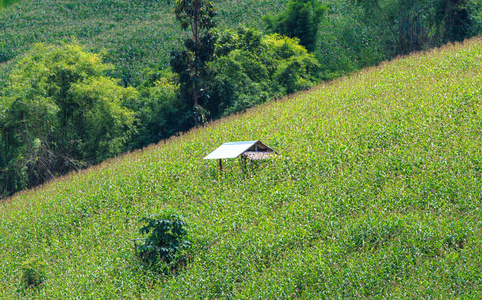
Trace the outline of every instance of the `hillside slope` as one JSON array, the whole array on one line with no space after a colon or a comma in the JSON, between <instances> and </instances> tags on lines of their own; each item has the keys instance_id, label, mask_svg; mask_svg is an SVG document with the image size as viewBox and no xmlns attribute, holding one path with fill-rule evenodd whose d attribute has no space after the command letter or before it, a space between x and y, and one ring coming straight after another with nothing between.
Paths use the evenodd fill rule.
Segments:
<instances>
[{"instance_id":1,"label":"hillside slope","mask_svg":"<svg viewBox=\"0 0 482 300\"><path fill-rule=\"evenodd\" d=\"M36 43L57 43L63 41L77 40L81 45L97 53L106 51L105 60L114 64L116 69L112 75L126 83L137 84L145 79L145 69L161 67L168 65L172 49L180 45L181 30L173 14L175 0L94 0L80 1L76 0L28 1L23 0L0 11L0 62L10 62L27 51ZM220 29L232 28L241 22L257 28L261 27L261 17L268 12L277 12L283 9L288 0L215 0L214 2L219 12L217 19ZM11 63L0 64L0 87L2 85Z\"/></svg>"},{"instance_id":2,"label":"hillside slope","mask_svg":"<svg viewBox=\"0 0 482 300\"><path fill-rule=\"evenodd\" d=\"M153 147L110 161L90 170L58 180L38 189L17 195L0 205L0 297L6 299L18 297L59 298L141 298L145 299L234 298L390 298L480 298L482 294L482 221L481 217L482 165L482 39L474 39L462 45L455 45L393 61L286 99L253 109L244 114L225 119ZM140 218L163 209L173 209L185 216L194 246L192 258L186 268L174 276L164 278L144 269L134 257L131 238L139 237ZM280 153L280 157L251 166L246 174L237 160L226 161L223 174L218 173L216 162L201 159L223 142L260 139ZM20 264L33 256L47 262L47 282L39 289L26 290L20 282Z\"/></svg>"}]
</instances>

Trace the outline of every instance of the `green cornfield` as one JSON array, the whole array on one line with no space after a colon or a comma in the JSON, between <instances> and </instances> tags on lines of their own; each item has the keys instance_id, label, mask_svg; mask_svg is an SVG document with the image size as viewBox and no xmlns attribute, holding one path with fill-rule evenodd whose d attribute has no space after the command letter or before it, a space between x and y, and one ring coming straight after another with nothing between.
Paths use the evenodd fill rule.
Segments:
<instances>
[{"instance_id":1,"label":"green cornfield","mask_svg":"<svg viewBox=\"0 0 482 300\"><path fill-rule=\"evenodd\" d=\"M0 203L0 298L81 299L319 299L327 298L424 299L478 299L482 297L482 61L482 39L477 39L398 59L319 86L315 89L251 109L245 113L223 119L148 148L111 160L91 169L71 174L33 190L22 192ZM163 210L177 211L188 225L192 251L186 266L173 275L165 276L147 268L136 258L131 239L139 238L140 218ZM239 160L226 160L220 173L215 162L201 159L226 141L261 140L280 154L263 162L248 162L246 170ZM34 260L45 263L43 283L36 288L28 288L22 282L22 264Z\"/></svg>"}]
</instances>

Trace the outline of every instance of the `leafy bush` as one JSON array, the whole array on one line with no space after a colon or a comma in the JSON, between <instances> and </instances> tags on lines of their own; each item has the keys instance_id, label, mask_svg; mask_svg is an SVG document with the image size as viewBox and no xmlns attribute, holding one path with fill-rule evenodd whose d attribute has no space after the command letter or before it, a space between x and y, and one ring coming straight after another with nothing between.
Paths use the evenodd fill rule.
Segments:
<instances>
[{"instance_id":1,"label":"leafy bush","mask_svg":"<svg viewBox=\"0 0 482 300\"><path fill-rule=\"evenodd\" d=\"M2 8L10 5L20 0L0 0L0 8Z\"/></svg>"},{"instance_id":2,"label":"leafy bush","mask_svg":"<svg viewBox=\"0 0 482 300\"><path fill-rule=\"evenodd\" d=\"M139 256L147 263L152 266L158 267L163 271L168 272L178 267L186 261L186 250L191 247L191 243L186 238L187 233L186 224L178 214L166 212L162 212L159 214L154 214L140 220L148 224L140 229L140 234L150 234L143 245L138 246Z\"/></svg>"},{"instance_id":3,"label":"leafy bush","mask_svg":"<svg viewBox=\"0 0 482 300\"><path fill-rule=\"evenodd\" d=\"M25 261L21 264L22 276L21 280L25 284L30 287L37 287L41 285L47 278L46 267L46 263L36 258L33 258Z\"/></svg>"},{"instance_id":4,"label":"leafy bush","mask_svg":"<svg viewBox=\"0 0 482 300\"><path fill-rule=\"evenodd\" d=\"M288 3L286 10L276 16L267 15L262 19L266 22L267 29L274 33L278 33L292 38L296 37L300 39L300 44L307 48L311 52L315 51L316 46L317 35L319 24L328 8L319 4L314 0L293 0Z\"/></svg>"},{"instance_id":5,"label":"leafy bush","mask_svg":"<svg viewBox=\"0 0 482 300\"><path fill-rule=\"evenodd\" d=\"M241 111L272 98L281 97L287 94L312 87L319 79L321 67L314 55L309 53L299 42L296 38L292 39L278 34L265 35L254 29L241 26L234 30L227 30L221 34L216 45L216 54L219 59L211 64L211 70L215 74L210 84L210 98L207 106L213 117L224 116Z\"/></svg>"}]
</instances>

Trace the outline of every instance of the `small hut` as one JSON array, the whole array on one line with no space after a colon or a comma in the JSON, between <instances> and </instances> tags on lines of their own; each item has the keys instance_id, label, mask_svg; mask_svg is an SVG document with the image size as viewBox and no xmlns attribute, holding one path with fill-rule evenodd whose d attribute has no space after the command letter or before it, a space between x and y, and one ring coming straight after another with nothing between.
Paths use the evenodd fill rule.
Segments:
<instances>
[{"instance_id":1,"label":"small hut","mask_svg":"<svg viewBox=\"0 0 482 300\"><path fill-rule=\"evenodd\" d=\"M222 171L222 159L236 158L240 156L244 159L257 160L265 159L277 153L272 149L260 141L243 141L239 142L229 142L223 144L203 159L219 159L219 166Z\"/></svg>"}]
</instances>

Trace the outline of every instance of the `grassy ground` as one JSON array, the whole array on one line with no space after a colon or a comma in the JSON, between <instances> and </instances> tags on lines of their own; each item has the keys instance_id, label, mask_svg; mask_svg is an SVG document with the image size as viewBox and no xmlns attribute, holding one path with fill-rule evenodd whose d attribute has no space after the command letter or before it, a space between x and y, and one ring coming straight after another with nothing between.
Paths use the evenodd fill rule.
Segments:
<instances>
[{"instance_id":1,"label":"grassy ground","mask_svg":"<svg viewBox=\"0 0 482 300\"><path fill-rule=\"evenodd\" d=\"M169 141L105 163L95 168L57 180L43 187L17 195L0 205L0 297L6 299L20 297L97 299L101 298L186 299L192 298L299 299L334 298L388 298L393 299L482 298L482 235L481 231L482 163L482 39L475 39L462 45L455 45L397 60L318 87L314 90L250 110L245 114L228 118ZM134 255L130 238L139 237L140 218L163 209L176 210L185 216L193 243L193 255L187 267L175 276L161 277L143 268ZM248 173L242 172L239 160L224 161L224 174L219 174L216 162L201 159L223 142L260 139L280 153L278 158L249 166ZM47 281L38 289L27 289L21 283L20 263L36 257L47 264Z\"/></svg>"}]
</instances>

